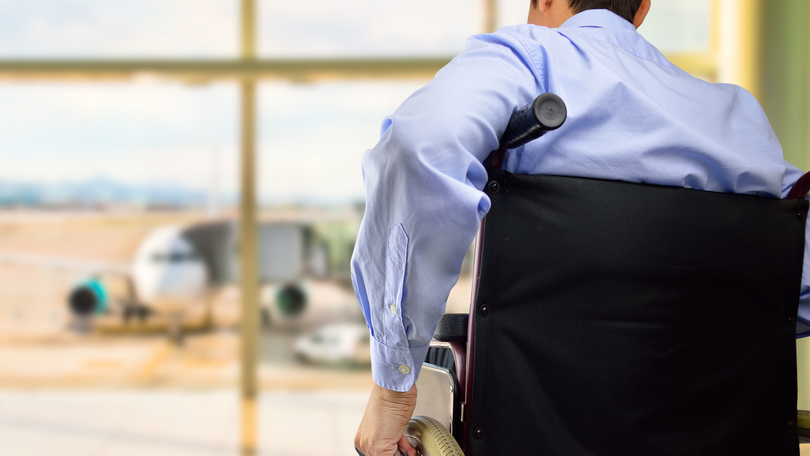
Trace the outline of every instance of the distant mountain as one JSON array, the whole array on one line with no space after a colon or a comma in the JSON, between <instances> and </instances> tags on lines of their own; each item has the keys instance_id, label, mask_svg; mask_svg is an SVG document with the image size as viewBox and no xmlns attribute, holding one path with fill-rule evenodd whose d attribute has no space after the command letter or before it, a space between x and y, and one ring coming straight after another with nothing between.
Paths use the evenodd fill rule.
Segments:
<instances>
[{"instance_id":1,"label":"distant mountain","mask_svg":"<svg viewBox=\"0 0 810 456\"><path fill-rule=\"evenodd\" d=\"M128 184L114 181L101 175L82 182L64 182L52 184L0 181L0 206L72 206L87 207L111 205L130 205L142 207L151 207L155 206L184 208L191 207L199 207L205 205L208 198L207 192L194 189L179 184L162 182L138 184Z\"/></svg>"}]
</instances>

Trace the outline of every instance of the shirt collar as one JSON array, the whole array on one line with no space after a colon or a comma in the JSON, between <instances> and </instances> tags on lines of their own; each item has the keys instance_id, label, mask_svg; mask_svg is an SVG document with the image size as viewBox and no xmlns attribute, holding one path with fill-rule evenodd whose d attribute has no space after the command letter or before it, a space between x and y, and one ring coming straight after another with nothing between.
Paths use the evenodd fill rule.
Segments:
<instances>
[{"instance_id":1,"label":"shirt collar","mask_svg":"<svg viewBox=\"0 0 810 456\"><path fill-rule=\"evenodd\" d=\"M605 9L591 9L579 13L573 16L563 23L559 28L575 28L590 27L614 29L622 29L636 31L635 26L625 19L610 11Z\"/></svg>"}]
</instances>

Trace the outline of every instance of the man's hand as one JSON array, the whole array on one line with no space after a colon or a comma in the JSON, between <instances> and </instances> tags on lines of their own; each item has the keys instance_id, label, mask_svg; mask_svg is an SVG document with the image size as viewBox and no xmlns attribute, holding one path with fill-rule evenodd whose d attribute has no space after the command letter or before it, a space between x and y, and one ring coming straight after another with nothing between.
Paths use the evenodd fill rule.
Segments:
<instances>
[{"instance_id":1,"label":"man's hand","mask_svg":"<svg viewBox=\"0 0 810 456\"><path fill-rule=\"evenodd\" d=\"M355 447L367 456L398 456L402 453L412 456L417 456L417 452L404 435L404 430L413 413L416 403L416 385L412 387L410 391L402 393L386 389L374 384L370 398L363 418L354 440Z\"/></svg>"}]
</instances>

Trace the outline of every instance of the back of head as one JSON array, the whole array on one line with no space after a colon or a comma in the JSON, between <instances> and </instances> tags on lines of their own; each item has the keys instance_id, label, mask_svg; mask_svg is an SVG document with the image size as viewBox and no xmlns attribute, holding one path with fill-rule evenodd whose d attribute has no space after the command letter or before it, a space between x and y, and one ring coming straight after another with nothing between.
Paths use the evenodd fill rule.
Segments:
<instances>
[{"instance_id":1,"label":"back of head","mask_svg":"<svg viewBox=\"0 0 810 456\"><path fill-rule=\"evenodd\" d=\"M643 0L568 0L569 7L575 15L576 14L586 10L595 9L606 9L618 15L632 23L634 22L634 18Z\"/></svg>"}]
</instances>

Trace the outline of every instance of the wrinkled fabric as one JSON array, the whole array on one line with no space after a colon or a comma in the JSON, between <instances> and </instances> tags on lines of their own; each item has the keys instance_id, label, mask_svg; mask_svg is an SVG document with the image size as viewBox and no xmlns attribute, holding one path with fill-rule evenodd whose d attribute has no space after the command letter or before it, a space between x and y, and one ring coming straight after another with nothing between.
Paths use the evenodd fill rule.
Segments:
<instances>
[{"instance_id":1,"label":"wrinkled fabric","mask_svg":"<svg viewBox=\"0 0 810 456\"><path fill-rule=\"evenodd\" d=\"M589 10L575 15L557 30L528 24L501 28L496 33L471 36L463 50L431 82L408 98L392 115L383 120L379 143L364 154L362 164L367 207L351 262L353 285L372 337L372 377L379 386L398 391L408 391L417 378L431 337L444 311L448 294L458 278L464 256L491 202L482 190L488 177L482 162L497 146L511 115L545 91L559 95L567 104L568 118L562 127L522 147L508 151L503 168L514 173L561 175L612 179L715 191L784 197L802 173L784 161L780 145L755 97L738 86L704 82L675 67L627 21L606 10ZM810 335L809 269L805 266L798 325L801 335Z\"/></svg>"}]
</instances>

